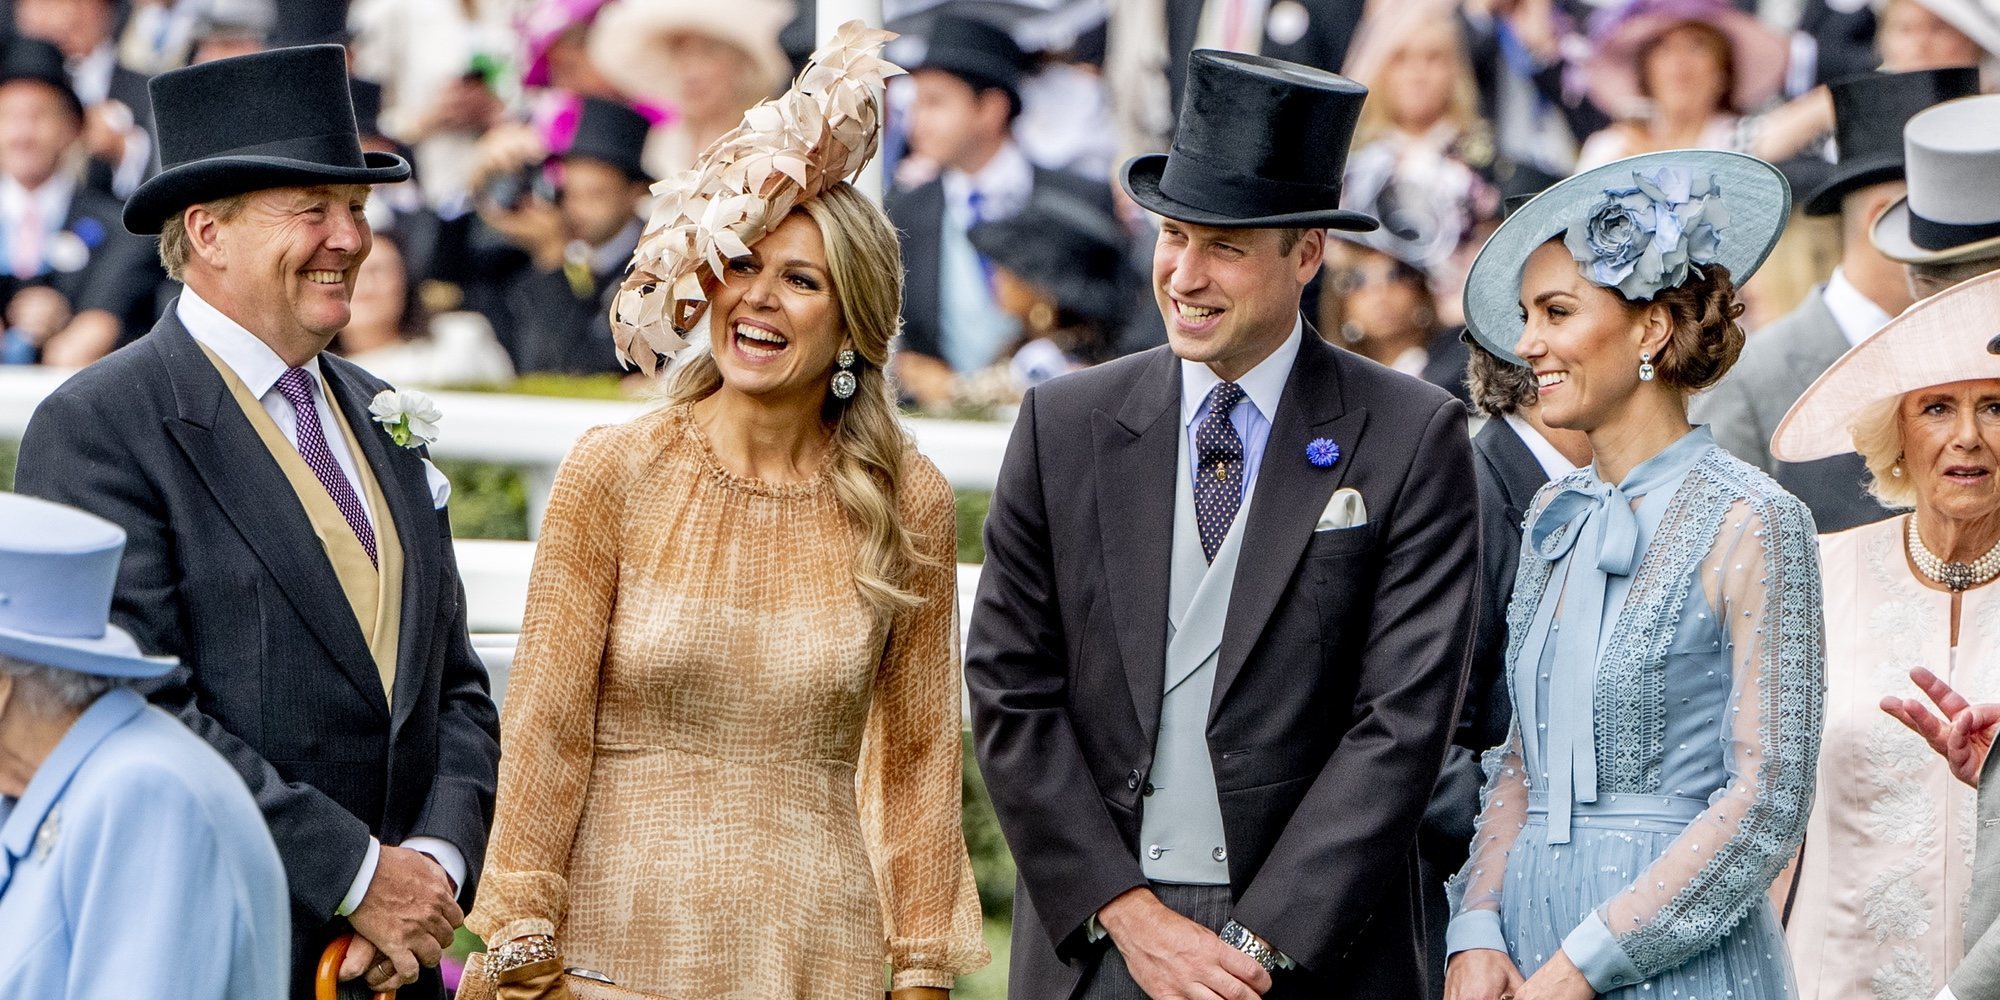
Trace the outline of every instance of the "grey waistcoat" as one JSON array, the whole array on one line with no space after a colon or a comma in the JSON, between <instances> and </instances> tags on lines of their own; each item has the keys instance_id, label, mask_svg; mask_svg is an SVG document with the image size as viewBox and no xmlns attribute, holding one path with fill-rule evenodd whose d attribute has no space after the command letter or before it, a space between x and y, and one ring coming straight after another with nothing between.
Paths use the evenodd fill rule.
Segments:
<instances>
[{"instance_id":1,"label":"grey waistcoat","mask_svg":"<svg viewBox=\"0 0 2000 1000\"><path fill-rule=\"evenodd\" d=\"M1206 732L1220 647L1245 526L1248 519L1253 484L1247 484L1235 519L1212 563L1205 559L1196 522L1187 435L1184 427L1178 431L1179 451L1169 604L1169 638L1166 651L1161 716L1150 783L1153 791L1143 800L1140 847L1142 870L1151 881L1190 884L1229 884L1224 830Z\"/></svg>"}]
</instances>

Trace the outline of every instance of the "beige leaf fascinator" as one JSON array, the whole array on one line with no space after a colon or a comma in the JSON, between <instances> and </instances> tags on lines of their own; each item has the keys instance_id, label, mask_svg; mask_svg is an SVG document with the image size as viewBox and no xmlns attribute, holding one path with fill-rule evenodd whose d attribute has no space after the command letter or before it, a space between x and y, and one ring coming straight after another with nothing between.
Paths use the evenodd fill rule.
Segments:
<instances>
[{"instance_id":1,"label":"beige leaf fascinator","mask_svg":"<svg viewBox=\"0 0 2000 1000\"><path fill-rule=\"evenodd\" d=\"M816 51L790 90L747 111L741 124L708 147L694 167L659 183L652 190L659 200L609 314L615 345L621 360L650 376L667 357L687 346L686 336L700 322L708 304L702 285L703 275L722 278L726 260L740 256L785 219L794 207L857 175L877 151L882 115L879 93L885 79L904 71L879 57L882 47L897 35L852 20L841 26L827 45Z\"/></svg>"}]
</instances>

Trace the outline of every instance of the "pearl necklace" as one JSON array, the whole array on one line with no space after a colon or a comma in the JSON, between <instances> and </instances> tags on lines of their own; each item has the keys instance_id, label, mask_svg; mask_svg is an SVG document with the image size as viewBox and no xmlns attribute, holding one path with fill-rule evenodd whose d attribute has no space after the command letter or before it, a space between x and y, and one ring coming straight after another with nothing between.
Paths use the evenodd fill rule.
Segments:
<instances>
[{"instance_id":1,"label":"pearl necklace","mask_svg":"<svg viewBox=\"0 0 2000 1000\"><path fill-rule=\"evenodd\" d=\"M1996 545L1979 558L1969 563L1944 561L1929 550L1919 536L1915 516L1911 515L1908 520L1907 536L1908 548L1912 561L1923 575L1932 581L1943 585L1955 593L1985 584L2000 576L2000 543Z\"/></svg>"}]
</instances>

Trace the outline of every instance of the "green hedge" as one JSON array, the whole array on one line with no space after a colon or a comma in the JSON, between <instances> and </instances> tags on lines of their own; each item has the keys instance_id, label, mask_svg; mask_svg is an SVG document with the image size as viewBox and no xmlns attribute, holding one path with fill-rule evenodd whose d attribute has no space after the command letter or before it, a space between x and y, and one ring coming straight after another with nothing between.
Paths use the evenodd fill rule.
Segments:
<instances>
[{"instance_id":1,"label":"green hedge","mask_svg":"<svg viewBox=\"0 0 2000 1000\"><path fill-rule=\"evenodd\" d=\"M16 442L10 440L0 439L0 491L11 491L13 487L14 475L14 470L18 456L18 446Z\"/></svg>"}]
</instances>

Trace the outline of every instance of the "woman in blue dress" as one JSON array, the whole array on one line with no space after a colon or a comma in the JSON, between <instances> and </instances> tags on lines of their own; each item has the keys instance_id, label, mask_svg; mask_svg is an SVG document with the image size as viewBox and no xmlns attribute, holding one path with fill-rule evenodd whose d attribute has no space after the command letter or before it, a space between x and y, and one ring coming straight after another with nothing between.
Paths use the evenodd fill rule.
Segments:
<instances>
[{"instance_id":1,"label":"woman in blue dress","mask_svg":"<svg viewBox=\"0 0 2000 1000\"><path fill-rule=\"evenodd\" d=\"M1743 345L1735 287L1763 261L1790 211L1789 187L1769 164L1734 153L1680 150L1632 158L1589 171L1552 188L1512 215L1483 249L1467 281L1469 328L1486 348L1535 370L1545 420L1589 435L1596 464L1546 485L1529 512L1509 624L1509 687L1518 712L1508 742L1487 755L1488 785L1470 860L1453 882L1454 916L1448 930L1447 1000L1780 1000L1795 994L1780 926L1764 895L1802 840L1814 786L1823 686L1821 596L1813 522L1805 507L1761 472L1725 453L1686 418L1686 397L1722 378Z\"/></svg>"}]
</instances>

